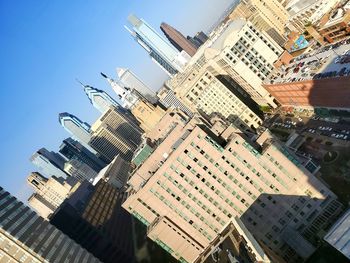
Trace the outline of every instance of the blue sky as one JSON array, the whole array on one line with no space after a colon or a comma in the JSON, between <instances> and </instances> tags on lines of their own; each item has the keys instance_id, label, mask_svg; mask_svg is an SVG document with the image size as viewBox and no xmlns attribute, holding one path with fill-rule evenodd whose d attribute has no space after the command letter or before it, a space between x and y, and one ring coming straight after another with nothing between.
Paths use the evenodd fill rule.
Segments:
<instances>
[{"instance_id":1,"label":"blue sky","mask_svg":"<svg viewBox=\"0 0 350 263\"><path fill-rule=\"evenodd\" d=\"M37 169L29 161L30 156L41 147L56 151L64 138L69 136L58 123L58 113L66 111L76 115L84 121L91 123L98 117L98 112L92 107L74 78L77 78L85 83L106 91L114 97L113 91L98 73L102 71L115 78L115 67L128 67L141 77L152 89L157 90L167 77L150 59L144 50L135 42L124 28L128 14L132 13L144 19L151 25L159 30L160 23L164 21L176 28L186 35L194 35L197 31L206 30L213 24L226 7L231 4L232 0L129 0L99 1L95 0L47 1L11 0L13 1L0 1L0 59L1 75L0 79L2 123L0 131L1 139L1 166L0 185L24 201L30 193L25 181L28 173Z\"/></svg>"}]
</instances>

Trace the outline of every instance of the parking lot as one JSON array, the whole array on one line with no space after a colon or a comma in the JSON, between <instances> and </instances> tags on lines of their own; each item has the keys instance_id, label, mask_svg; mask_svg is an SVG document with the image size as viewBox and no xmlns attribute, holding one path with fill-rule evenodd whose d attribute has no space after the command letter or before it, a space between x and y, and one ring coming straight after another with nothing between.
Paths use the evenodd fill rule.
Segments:
<instances>
[{"instance_id":1,"label":"parking lot","mask_svg":"<svg viewBox=\"0 0 350 263\"><path fill-rule=\"evenodd\" d=\"M346 76L350 75L350 40L346 40L344 45L335 44L327 46L306 54L304 54L296 58L286 67L271 77L270 83L293 82L314 79L319 79L335 77Z\"/></svg>"}]
</instances>

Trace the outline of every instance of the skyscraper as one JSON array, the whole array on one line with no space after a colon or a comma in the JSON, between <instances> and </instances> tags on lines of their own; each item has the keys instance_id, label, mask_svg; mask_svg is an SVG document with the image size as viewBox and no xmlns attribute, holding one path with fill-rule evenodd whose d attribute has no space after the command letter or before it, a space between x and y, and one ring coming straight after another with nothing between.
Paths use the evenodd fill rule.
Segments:
<instances>
[{"instance_id":1,"label":"skyscraper","mask_svg":"<svg viewBox=\"0 0 350 263\"><path fill-rule=\"evenodd\" d=\"M160 28L164 34L170 42L178 51L182 51L183 50L192 57L196 52L197 49L195 45L188 40L184 35L174 28L166 23L163 22L160 27Z\"/></svg>"},{"instance_id":2,"label":"skyscraper","mask_svg":"<svg viewBox=\"0 0 350 263\"><path fill-rule=\"evenodd\" d=\"M341 205L334 194L326 186L303 167L296 157L277 141L264 134L254 144L239 133L224 131L218 137L207 125L188 123L182 125L178 124L167 136L158 147L132 175L129 180L131 194L122 206L147 226L149 237L160 245L181 262L202 262L220 243L226 228L236 216L240 217L246 227L254 236L274 262L301 262L313 253L319 241L319 236L341 211Z\"/></svg>"},{"instance_id":3,"label":"skyscraper","mask_svg":"<svg viewBox=\"0 0 350 263\"><path fill-rule=\"evenodd\" d=\"M127 28L136 41L145 49L155 63L159 65L167 74L171 76L177 73L182 71L189 59L189 55L186 53L180 53L168 42L154 29L143 20L133 15L129 15L128 20L132 26L132 30Z\"/></svg>"},{"instance_id":4,"label":"skyscraper","mask_svg":"<svg viewBox=\"0 0 350 263\"><path fill-rule=\"evenodd\" d=\"M151 103L156 103L157 101L155 92L150 88L133 72L129 69L125 68L117 68L117 74L121 83L123 83L125 87L127 87L131 89L135 89L137 91L143 96Z\"/></svg>"},{"instance_id":5,"label":"skyscraper","mask_svg":"<svg viewBox=\"0 0 350 263\"><path fill-rule=\"evenodd\" d=\"M100 261L70 238L55 227L39 216L28 207L0 187L0 258L1 262L64 262L68 263L79 262L85 262L98 263Z\"/></svg>"},{"instance_id":6,"label":"skyscraper","mask_svg":"<svg viewBox=\"0 0 350 263\"><path fill-rule=\"evenodd\" d=\"M42 148L36 152L31 156L30 161L39 168L39 170L47 176L50 177L50 176L63 177L63 178L67 177L67 175L64 171L64 165L65 161L64 157L59 154L52 151L50 153L46 148Z\"/></svg>"},{"instance_id":7,"label":"skyscraper","mask_svg":"<svg viewBox=\"0 0 350 263\"><path fill-rule=\"evenodd\" d=\"M104 113L105 111L109 109L110 106L119 107L120 107L119 103L118 103L110 96L105 92L102 90L97 89L88 85L83 85L85 84L80 83L84 88L84 90L89 99L91 103L100 113Z\"/></svg>"},{"instance_id":8,"label":"skyscraper","mask_svg":"<svg viewBox=\"0 0 350 263\"><path fill-rule=\"evenodd\" d=\"M124 116L126 115L118 109L112 107L102 115L93 125L91 129L92 131L92 137L89 143L99 154L105 158L110 162L119 154L123 158L127 161L130 161L133 155L134 150L137 148L141 141L142 130L134 123Z\"/></svg>"},{"instance_id":9,"label":"skyscraper","mask_svg":"<svg viewBox=\"0 0 350 263\"><path fill-rule=\"evenodd\" d=\"M95 171L98 172L102 169L107 165L107 163L103 161L95 155L93 154L79 142L71 138L66 138L62 143L60 147L59 152L69 160L77 160L86 164L90 167Z\"/></svg>"},{"instance_id":10,"label":"skyscraper","mask_svg":"<svg viewBox=\"0 0 350 263\"><path fill-rule=\"evenodd\" d=\"M133 92L133 88L132 88L125 86L125 84L118 80L115 80L109 77L106 74L102 73L100 74L105 78L111 86L113 90L118 96L122 104L123 108L130 109L135 105L140 98L140 96L137 92Z\"/></svg>"},{"instance_id":11,"label":"skyscraper","mask_svg":"<svg viewBox=\"0 0 350 263\"><path fill-rule=\"evenodd\" d=\"M86 148L94 154L96 154L96 151L92 148L90 147L88 143L91 137L90 130L90 126L87 122L83 122L75 116L66 112L59 114L59 121L60 123L67 132L71 134L73 138L77 140Z\"/></svg>"}]
</instances>

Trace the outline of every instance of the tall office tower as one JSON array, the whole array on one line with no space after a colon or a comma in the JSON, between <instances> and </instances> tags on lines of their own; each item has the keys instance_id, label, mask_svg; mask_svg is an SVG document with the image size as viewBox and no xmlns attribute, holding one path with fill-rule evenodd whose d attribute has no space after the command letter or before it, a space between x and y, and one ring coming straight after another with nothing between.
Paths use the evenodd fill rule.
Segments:
<instances>
[{"instance_id":1,"label":"tall office tower","mask_svg":"<svg viewBox=\"0 0 350 263\"><path fill-rule=\"evenodd\" d=\"M49 203L56 210L60 205L71 193L77 185L77 180L69 177L65 180L64 178L60 177L53 176L49 178L44 177L44 176L37 172L32 172L27 179L28 184L32 187L37 195L39 195ZM38 206L33 206L37 213L44 217L45 217L46 212L42 213ZM33 202L29 203L34 205L34 200L32 200Z\"/></svg>"},{"instance_id":2,"label":"tall office tower","mask_svg":"<svg viewBox=\"0 0 350 263\"><path fill-rule=\"evenodd\" d=\"M125 210L121 208L121 204L125 198L125 193L119 191L111 185L101 180L95 187L85 181L70 198L66 200L52 217L49 222L54 225L103 262L108 263L134 263L133 237L131 217Z\"/></svg>"},{"instance_id":3,"label":"tall office tower","mask_svg":"<svg viewBox=\"0 0 350 263\"><path fill-rule=\"evenodd\" d=\"M39 216L28 207L0 187L0 256L1 262L64 262L68 263L79 262L87 262L96 263L100 261L70 238L55 227Z\"/></svg>"},{"instance_id":4,"label":"tall office tower","mask_svg":"<svg viewBox=\"0 0 350 263\"><path fill-rule=\"evenodd\" d=\"M84 88L84 90L89 99L91 103L100 113L104 113L107 110L112 106L116 107L120 107L120 104L118 103L111 97L105 92L102 90L97 89L92 87L91 86L80 83Z\"/></svg>"},{"instance_id":5,"label":"tall office tower","mask_svg":"<svg viewBox=\"0 0 350 263\"><path fill-rule=\"evenodd\" d=\"M240 133L223 131L220 135L229 139L225 140L213 133L210 128L202 124L194 125L190 122L182 126L177 125L150 156L131 176L128 182L130 186L130 195L122 206L147 226L148 236L181 262L203 262L220 243L228 225L237 215L257 240L273 262L301 262L314 252L319 236L334 218L339 214L341 207L334 194L322 183L302 166L294 155L276 141L265 134L255 143L248 142Z\"/></svg>"},{"instance_id":6,"label":"tall office tower","mask_svg":"<svg viewBox=\"0 0 350 263\"><path fill-rule=\"evenodd\" d=\"M127 161L130 161L133 155L133 153L141 142L141 138L142 132L135 124L131 123L127 118L116 109L112 107L99 118L94 124L91 129L92 131L92 137L89 143L100 155L110 162L118 155Z\"/></svg>"},{"instance_id":7,"label":"tall office tower","mask_svg":"<svg viewBox=\"0 0 350 263\"><path fill-rule=\"evenodd\" d=\"M90 167L95 171L98 172L102 169L108 164L97 157L97 156L93 154L79 142L71 138L66 138L62 143L60 147L59 152L69 160L77 160L88 165Z\"/></svg>"},{"instance_id":8,"label":"tall office tower","mask_svg":"<svg viewBox=\"0 0 350 263\"><path fill-rule=\"evenodd\" d=\"M59 154L52 151L50 152L45 148L41 148L31 156L30 161L39 168L40 171L49 177L52 176L60 177L64 178L68 176L64 171L64 165L65 161L64 157Z\"/></svg>"},{"instance_id":9,"label":"tall office tower","mask_svg":"<svg viewBox=\"0 0 350 263\"><path fill-rule=\"evenodd\" d=\"M289 16L288 12L284 6L277 0L273 0L266 2L261 1L257 0L246 0L240 2L230 15L230 18L233 20L240 18L244 18L251 22L256 29L260 31L266 32L275 42L282 46L283 46L286 41L285 32L285 24L287 23Z\"/></svg>"},{"instance_id":10,"label":"tall office tower","mask_svg":"<svg viewBox=\"0 0 350 263\"><path fill-rule=\"evenodd\" d=\"M160 27L160 28L164 34L170 42L178 51L182 51L183 50L192 57L196 52L197 48L194 44L189 41L184 35L177 30L166 23L163 22Z\"/></svg>"},{"instance_id":11,"label":"tall office tower","mask_svg":"<svg viewBox=\"0 0 350 263\"><path fill-rule=\"evenodd\" d=\"M84 163L78 160L77 160L72 159L65 163L64 169L71 177L75 178L79 181L81 182L85 180L89 181L89 182L93 181L96 176L97 176L97 172L92 169L91 167Z\"/></svg>"},{"instance_id":12,"label":"tall office tower","mask_svg":"<svg viewBox=\"0 0 350 263\"><path fill-rule=\"evenodd\" d=\"M129 23L132 25L132 30L127 28L133 37L147 52L155 63L157 64L170 76L182 71L184 67L190 58L186 52L179 52L167 41L154 29L143 20L133 15L129 15L128 18Z\"/></svg>"},{"instance_id":13,"label":"tall office tower","mask_svg":"<svg viewBox=\"0 0 350 263\"><path fill-rule=\"evenodd\" d=\"M169 81L169 86L178 94L184 91L183 86L187 90L191 87L196 88L193 84L200 78L203 68L206 68L215 75L228 75L240 86L248 93L253 100L260 105L268 105L272 107L278 107L274 99L262 85L263 81L269 78L274 69L274 63L283 52L282 48L267 35L256 30L251 23L243 20L236 20L229 23L219 35L206 45L207 49L201 49L201 52L197 53L193 60L193 65L189 65L184 73L177 75Z\"/></svg>"},{"instance_id":14,"label":"tall office tower","mask_svg":"<svg viewBox=\"0 0 350 263\"><path fill-rule=\"evenodd\" d=\"M150 88L134 73L129 69L125 68L117 68L117 74L120 81L120 82L124 84L124 86L137 91L143 96L151 103L153 103L153 104L157 102L156 93Z\"/></svg>"},{"instance_id":15,"label":"tall office tower","mask_svg":"<svg viewBox=\"0 0 350 263\"><path fill-rule=\"evenodd\" d=\"M94 154L96 154L96 151L92 148L90 147L88 143L91 137L90 130L90 126L87 122L83 122L75 116L66 112L59 114L59 121L60 123L66 131L72 135L73 139L77 140L86 148Z\"/></svg>"}]
</instances>

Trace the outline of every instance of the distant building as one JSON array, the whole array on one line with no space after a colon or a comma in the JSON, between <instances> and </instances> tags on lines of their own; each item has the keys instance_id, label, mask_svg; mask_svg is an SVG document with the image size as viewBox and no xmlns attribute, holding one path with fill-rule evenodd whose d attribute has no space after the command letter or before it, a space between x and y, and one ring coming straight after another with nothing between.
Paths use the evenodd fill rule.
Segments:
<instances>
[{"instance_id":1,"label":"distant building","mask_svg":"<svg viewBox=\"0 0 350 263\"><path fill-rule=\"evenodd\" d=\"M66 200L51 218L49 222L55 226L103 262L108 263L134 263L133 237L131 217L121 206L126 194L119 191L113 186L101 180L95 186L93 186L85 181L72 196Z\"/></svg>"},{"instance_id":2,"label":"distant building","mask_svg":"<svg viewBox=\"0 0 350 263\"><path fill-rule=\"evenodd\" d=\"M59 150L60 154L61 154L68 160L77 160L88 165L90 167L96 172L98 172L108 164L104 161L103 161L77 141L71 138L66 138L62 143Z\"/></svg>"},{"instance_id":3,"label":"distant building","mask_svg":"<svg viewBox=\"0 0 350 263\"><path fill-rule=\"evenodd\" d=\"M72 177L76 179L81 182L85 180L89 181L90 182L97 176L97 172L92 169L91 167L84 163L78 160L74 159L65 163L64 168L65 172L66 172Z\"/></svg>"},{"instance_id":4,"label":"distant building","mask_svg":"<svg viewBox=\"0 0 350 263\"><path fill-rule=\"evenodd\" d=\"M136 41L145 49L155 63L157 64L170 76L182 71L184 67L187 63L190 58L186 52L179 52L168 42L154 29L143 20L133 15L129 15L128 20L132 26L132 30L128 29L128 30Z\"/></svg>"},{"instance_id":5,"label":"distant building","mask_svg":"<svg viewBox=\"0 0 350 263\"><path fill-rule=\"evenodd\" d=\"M106 111L112 106L116 107L120 107L120 104L118 103L104 91L94 88L88 85L84 85L82 84L83 87L85 92L89 99L91 103L100 113L104 113Z\"/></svg>"},{"instance_id":6,"label":"distant building","mask_svg":"<svg viewBox=\"0 0 350 263\"><path fill-rule=\"evenodd\" d=\"M197 47L190 41L181 33L177 30L166 23L163 22L160 27L160 28L169 41L177 50L181 52L183 49L188 55L192 56L196 53Z\"/></svg>"},{"instance_id":7,"label":"distant building","mask_svg":"<svg viewBox=\"0 0 350 263\"><path fill-rule=\"evenodd\" d=\"M52 176L60 177L64 178L67 177L67 173L64 172L64 165L65 161L64 157L59 154L52 151L50 152L45 148L41 148L31 156L30 160L34 165L38 167L40 171L49 177Z\"/></svg>"},{"instance_id":8,"label":"distant building","mask_svg":"<svg viewBox=\"0 0 350 263\"><path fill-rule=\"evenodd\" d=\"M28 207L0 187L0 251L1 262L65 262L69 263L78 262L85 262L98 263L100 261L70 238L55 227L39 216Z\"/></svg>"},{"instance_id":9,"label":"distant building","mask_svg":"<svg viewBox=\"0 0 350 263\"><path fill-rule=\"evenodd\" d=\"M27 179L28 184L34 189L36 195L29 198L29 204L33 205L32 207L36 210L38 214L47 219L47 211L52 209L51 213L52 212L59 207L64 200L72 193L77 185L77 180L73 178L68 178L65 180L64 178L60 177L53 176L49 178L44 177L44 176L37 172L32 172ZM38 194L41 198L37 197Z\"/></svg>"},{"instance_id":10,"label":"distant building","mask_svg":"<svg viewBox=\"0 0 350 263\"><path fill-rule=\"evenodd\" d=\"M73 139L77 140L86 148L94 154L98 153L95 150L89 146L88 142L89 142L91 137L90 130L90 126L87 122L82 122L80 119L73 115L66 112L59 114L59 121L62 126L66 131L72 135Z\"/></svg>"},{"instance_id":11,"label":"distant building","mask_svg":"<svg viewBox=\"0 0 350 263\"><path fill-rule=\"evenodd\" d=\"M187 37L187 38L192 44L196 46L197 49L201 46L209 39L207 35L204 32L200 31L202 32L198 32L194 37L188 36Z\"/></svg>"},{"instance_id":12,"label":"distant building","mask_svg":"<svg viewBox=\"0 0 350 263\"><path fill-rule=\"evenodd\" d=\"M120 81L120 82L124 84L124 86L130 89L133 89L137 91L143 96L151 103L156 103L157 101L156 95L154 91L150 88L133 72L129 69L125 68L117 68L117 74Z\"/></svg>"},{"instance_id":13,"label":"distant building","mask_svg":"<svg viewBox=\"0 0 350 263\"><path fill-rule=\"evenodd\" d=\"M332 227L329 231L324 238L324 240L328 242L329 244L335 248L350 260L350 210L348 210Z\"/></svg>"}]
</instances>

